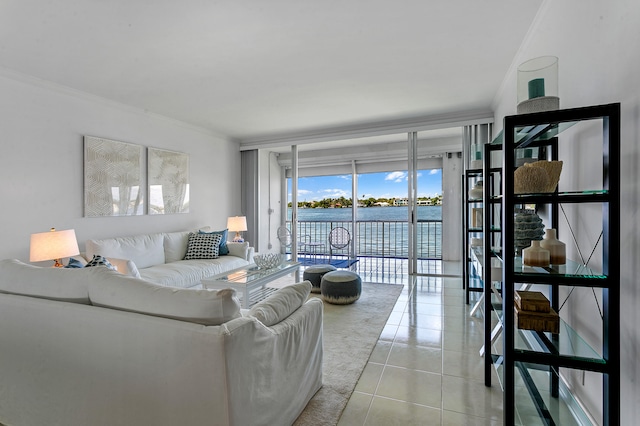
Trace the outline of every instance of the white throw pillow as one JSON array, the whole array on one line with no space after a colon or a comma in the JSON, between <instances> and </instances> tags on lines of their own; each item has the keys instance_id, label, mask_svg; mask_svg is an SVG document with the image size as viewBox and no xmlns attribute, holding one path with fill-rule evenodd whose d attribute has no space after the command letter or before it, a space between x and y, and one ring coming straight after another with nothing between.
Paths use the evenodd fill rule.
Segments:
<instances>
[{"instance_id":1,"label":"white throw pillow","mask_svg":"<svg viewBox=\"0 0 640 426\"><path fill-rule=\"evenodd\" d=\"M125 259L121 259L110 257L106 259L115 267L117 271L124 275L131 276L137 278L141 278L139 271L137 267L133 261Z\"/></svg>"},{"instance_id":2,"label":"white throw pillow","mask_svg":"<svg viewBox=\"0 0 640 426\"><path fill-rule=\"evenodd\" d=\"M27 264L15 259L0 260L0 292L76 303L89 304L88 285L91 274L90 269L107 269L105 268L64 268L40 267Z\"/></svg>"},{"instance_id":3,"label":"white throw pillow","mask_svg":"<svg viewBox=\"0 0 640 426\"><path fill-rule=\"evenodd\" d=\"M89 298L93 305L157 316L208 325L219 325L240 316L240 306L234 289L212 290L205 290L183 289L158 285L139 279L123 275L106 268L90 268L95 270L89 285Z\"/></svg>"},{"instance_id":4,"label":"white throw pillow","mask_svg":"<svg viewBox=\"0 0 640 426\"><path fill-rule=\"evenodd\" d=\"M289 316L305 303L310 293L312 285L308 280L303 282L281 288L273 293L265 299L259 302L250 309L249 314L255 317L266 326L271 326L280 322Z\"/></svg>"}]
</instances>

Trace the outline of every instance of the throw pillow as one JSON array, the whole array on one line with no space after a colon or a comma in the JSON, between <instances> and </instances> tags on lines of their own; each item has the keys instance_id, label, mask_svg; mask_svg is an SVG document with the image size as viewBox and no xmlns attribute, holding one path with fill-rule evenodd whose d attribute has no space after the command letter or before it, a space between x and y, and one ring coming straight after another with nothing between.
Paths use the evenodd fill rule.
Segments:
<instances>
[{"instance_id":1,"label":"throw pillow","mask_svg":"<svg viewBox=\"0 0 640 426\"><path fill-rule=\"evenodd\" d=\"M220 234L221 238L219 246L219 255L227 255L229 254L229 250L227 246L228 233L228 229L225 229L221 231L206 232L202 230L199 231L199 234Z\"/></svg>"},{"instance_id":2,"label":"throw pillow","mask_svg":"<svg viewBox=\"0 0 640 426\"><path fill-rule=\"evenodd\" d=\"M219 257L219 249L220 241L222 236L219 234L211 234L189 233L187 251L184 260L199 259L215 259Z\"/></svg>"},{"instance_id":3,"label":"throw pillow","mask_svg":"<svg viewBox=\"0 0 640 426\"><path fill-rule=\"evenodd\" d=\"M250 309L249 314L255 317L266 326L271 326L276 324L285 319L298 309L307 299L310 293L312 285L308 280L303 282L281 288L262 301L259 302Z\"/></svg>"},{"instance_id":4,"label":"throw pillow","mask_svg":"<svg viewBox=\"0 0 640 426\"><path fill-rule=\"evenodd\" d=\"M92 260L88 262L85 266L86 267L104 266L112 270L116 270L116 268L104 257L97 254L93 256Z\"/></svg>"},{"instance_id":5,"label":"throw pillow","mask_svg":"<svg viewBox=\"0 0 640 426\"><path fill-rule=\"evenodd\" d=\"M140 278L141 277L136 265L133 261L126 259L120 259L111 257L107 259L114 267L116 271L117 271L124 275L128 275L133 277Z\"/></svg>"},{"instance_id":6,"label":"throw pillow","mask_svg":"<svg viewBox=\"0 0 640 426\"><path fill-rule=\"evenodd\" d=\"M65 268L81 268L85 267L85 264L78 260L74 258L69 258L69 261Z\"/></svg>"}]
</instances>

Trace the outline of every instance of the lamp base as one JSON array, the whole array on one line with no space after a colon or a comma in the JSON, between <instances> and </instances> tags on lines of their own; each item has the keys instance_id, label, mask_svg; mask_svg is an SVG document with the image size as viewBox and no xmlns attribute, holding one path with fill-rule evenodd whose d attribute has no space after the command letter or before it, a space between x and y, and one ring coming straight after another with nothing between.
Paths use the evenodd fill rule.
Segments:
<instances>
[{"instance_id":1,"label":"lamp base","mask_svg":"<svg viewBox=\"0 0 640 426\"><path fill-rule=\"evenodd\" d=\"M240 243L244 242L244 240L240 233L238 232L236 232L236 235L234 237L233 242Z\"/></svg>"}]
</instances>

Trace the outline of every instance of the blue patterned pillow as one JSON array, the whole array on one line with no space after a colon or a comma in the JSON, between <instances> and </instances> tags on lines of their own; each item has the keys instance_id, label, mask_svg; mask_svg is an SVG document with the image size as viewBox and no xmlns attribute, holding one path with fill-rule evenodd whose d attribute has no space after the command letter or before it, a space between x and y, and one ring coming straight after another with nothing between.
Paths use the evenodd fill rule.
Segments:
<instances>
[{"instance_id":1,"label":"blue patterned pillow","mask_svg":"<svg viewBox=\"0 0 640 426\"><path fill-rule=\"evenodd\" d=\"M69 261L65 268L83 268L85 265L81 262L78 260L74 258L69 258Z\"/></svg>"},{"instance_id":2,"label":"blue patterned pillow","mask_svg":"<svg viewBox=\"0 0 640 426\"><path fill-rule=\"evenodd\" d=\"M189 232L187 252L183 260L200 259L215 259L219 257L219 247L222 235L215 233L197 233Z\"/></svg>"},{"instance_id":3,"label":"blue patterned pillow","mask_svg":"<svg viewBox=\"0 0 640 426\"><path fill-rule=\"evenodd\" d=\"M91 261L89 261L85 267L104 266L105 266L109 269L116 270L116 268L104 257L100 255L94 255Z\"/></svg>"},{"instance_id":4,"label":"blue patterned pillow","mask_svg":"<svg viewBox=\"0 0 640 426\"><path fill-rule=\"evenodd\" d=\"M219 255L225 255L229 254L229 250L227 246L228 233L228 229L224 229L226 230L219 231L207 232L203 231L199 231L199 234L217 234L221 235L221 238L219 246Z\"/></svg>"}]
</instances>

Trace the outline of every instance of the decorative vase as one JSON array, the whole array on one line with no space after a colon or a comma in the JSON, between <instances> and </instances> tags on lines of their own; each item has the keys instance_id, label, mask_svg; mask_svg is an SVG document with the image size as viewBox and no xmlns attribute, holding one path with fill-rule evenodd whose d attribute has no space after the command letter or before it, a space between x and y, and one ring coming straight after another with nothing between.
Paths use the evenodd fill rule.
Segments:
<instances>
[{"instance_id":1,"label":"decorative vase","mask_svg":"<svg viewBox=\"0 0 640 426\"><path fill-rule=\"evenodd\" d=\"M469 199L472 200L482 200L484 191L483 188L483 181L478 181L474 186L469 192Z\"/></svg>"},{"instance_id":2,"label":"decorative vase","mask_svg":"<svg viewBox=\"0 0 640 426\"><path fill-rule=\"evenodd\" d=\"M529 266L537 266L548 267L550 264L550 252L540 246L540 241L536 240L531 241L531 246L523 250L523 254L522 258L523 260L523 264Z\"/></svg>"},{"instance_id":3,"label":"decorative vase","mask_svg":"<svg viewBox=\"0 0 640 426\"><path fill-rule=\"evenodd\" d=\"M550 252L550 263L553 265L561 265L566 264L566 245L561 241L556 238L556 229L547 229L545 232L545 238L540 242L540 246Z\"/></svg>"}]
</instances>

